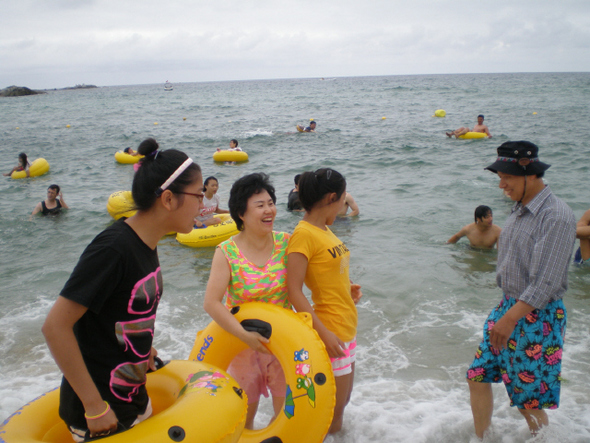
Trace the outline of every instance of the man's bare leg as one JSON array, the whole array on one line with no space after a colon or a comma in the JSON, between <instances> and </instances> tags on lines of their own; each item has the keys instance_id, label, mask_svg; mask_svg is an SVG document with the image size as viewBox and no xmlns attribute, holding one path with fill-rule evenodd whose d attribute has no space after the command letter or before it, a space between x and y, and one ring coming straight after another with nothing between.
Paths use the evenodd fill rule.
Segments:
<instances>
[{"instance_id":1,"label":"man's bare leg","mask_svg":"<svg viewBox=\"0 0 590 443\"><path fill-rule=\"evenodd\" d=\"M491 425L491 422L493 410L493 395L492 388L490 383L484 383L467 380L469 385L470 393L471 407L474 421L475 433L481 439L483 439L484 433Z\"/></svg>"},{"instance_id":2,"label":"man's bare leg","mask_svg":"<svg viewBox=\"0 0 590 443\"><path fill-rule=\"evenodd\" d=\"M533 436L537 435L538 431L544 426L548 426L549 422L547 414L544 410L534 410L522 409L518 408L519 412L523 415L526 420L529 427L530 431Z\"/></svg>"}]
</instances>

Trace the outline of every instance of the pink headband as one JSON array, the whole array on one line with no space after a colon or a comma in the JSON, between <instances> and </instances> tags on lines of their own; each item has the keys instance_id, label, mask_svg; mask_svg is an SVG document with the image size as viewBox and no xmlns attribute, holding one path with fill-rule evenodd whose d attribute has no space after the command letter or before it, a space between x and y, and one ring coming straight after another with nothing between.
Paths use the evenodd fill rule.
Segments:
<instances>
[{"instance_id":1,"label":"pink headband","mask_svg":"<svg viewBox=\"0 0 590 443\"><path fill-rule=\"evenodd\" d=\"M164 183L158 190L158 194L160 194L170 186L193 162L192 158L187 158L176 170Z\"/></svg>"}]
</instances>

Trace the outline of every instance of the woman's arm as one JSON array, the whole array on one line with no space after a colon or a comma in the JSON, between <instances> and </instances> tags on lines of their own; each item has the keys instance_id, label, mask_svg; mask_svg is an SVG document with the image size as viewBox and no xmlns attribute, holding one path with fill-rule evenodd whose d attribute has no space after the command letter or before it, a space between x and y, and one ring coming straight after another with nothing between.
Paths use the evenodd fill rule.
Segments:
<instances>
[{"instance_id":1,"label":"woman's arm","mask_svg":"<svg viewBox=\"0 0 590 443\"><path fill-rule=\"evenodd\" d=\"M307 312L311 314L314 328L324 343L327 351L331 358L341 357L345 356L343 351L344 347L344 343L332 332L327 329L319 319L315 313L311 305L305 296L302 290L306 272L307 272L308 260L306 256L300 253L295 252L288 255L287 268L287 274L288 296L289 300L297 312Z\"/></svg>"},{"instance_id":2,"label":"woman's arm","mask_svg":"<svg viewBox=\"0 0 590 443\"><path fill-rule=\"evenodd\" d=\"M106 406L87 369L75 336L73 330L74 325L82 316L86 312L87 308L60 295L49 312L42 329L48 346L59 368L82 402L86 415L91 416L99 415L105 411ZM87 419L87 424L91 436L107 431L113 431L117 429L117 417L111 409L108 413L97 419Z\"/></svg>"},{"instance_id":3,"label":"woman's arm","mask_svg":"<svg viewBox=\"0 0 590 443\"><path fill-rule=\"evenodd\" d=\"M217 248L214 255L211 267L210 275L205 292L204 309L211 317L216 322L225 330L238 338L254 350L263 353L270 353L264 345L270 341L258 333L246 331L238 321L223 304L222 302L226 289L230 282L231 275L230 271L229 264L221 249Z\"/></svg>"}]
</instances>

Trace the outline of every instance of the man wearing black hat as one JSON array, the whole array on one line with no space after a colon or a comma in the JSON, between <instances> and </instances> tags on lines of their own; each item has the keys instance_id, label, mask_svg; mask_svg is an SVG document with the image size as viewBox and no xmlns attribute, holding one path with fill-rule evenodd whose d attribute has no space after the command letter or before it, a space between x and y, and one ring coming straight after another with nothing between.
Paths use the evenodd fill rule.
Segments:
<instances>
[{"instance_id":1,"label":"man wearing black hat","mask_svg":"<svg viewBox=\"0 0 590 443\"><path fill-rule=\"evenodd\" d=\"M505 142L497 149L498 159L486 168L499 176L501 189L516 203L502 230L498 243L497 283L504 293L504 297L487 319L484 326L484 337L467 372L475 430L478 437L483 438L485 431L490 427L493 409L493 396L490 383L504 382L512 406L516 406L525 419L533 435L549 421L544 409L556 409L559 405L561 370L561 360L566 323L566 312L562 299L567 289L567 274L576 234L576 221L572 210L561 200L554 196L542 179L544 172L551 166L539 160L537 146L527 141Z\"/></svg>"}]
</instances>

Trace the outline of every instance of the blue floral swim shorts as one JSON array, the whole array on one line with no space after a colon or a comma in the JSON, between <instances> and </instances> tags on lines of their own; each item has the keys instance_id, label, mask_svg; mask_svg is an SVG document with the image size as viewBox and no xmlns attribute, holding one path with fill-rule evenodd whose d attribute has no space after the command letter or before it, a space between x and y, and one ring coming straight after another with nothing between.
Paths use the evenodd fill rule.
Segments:
<instances>
[{"instance_id":1,"label":"blue floral swim shorts","mask_svg":"<svg viewBox=\"0 0 590 443\"><path fill-rule=\"evenodd\" d=\"M484 326L484 337L467 372L467 379L477 382L494 383L504 382L512 406L516 406L521 409L556 409L559 405L561 378L561 360L566 327L567 314L562 299L549 302L544 309L535 309L517 322L516 326L508 341L508 348L500 351L491 348L489 341L489 332L495 324L518 300L505 295L503 299L488 317Z\"/></svg>"}]
</instances>

